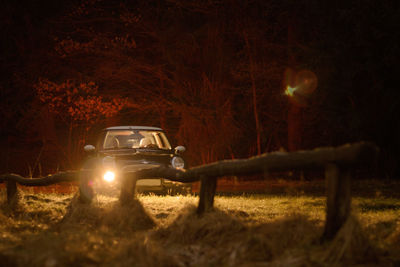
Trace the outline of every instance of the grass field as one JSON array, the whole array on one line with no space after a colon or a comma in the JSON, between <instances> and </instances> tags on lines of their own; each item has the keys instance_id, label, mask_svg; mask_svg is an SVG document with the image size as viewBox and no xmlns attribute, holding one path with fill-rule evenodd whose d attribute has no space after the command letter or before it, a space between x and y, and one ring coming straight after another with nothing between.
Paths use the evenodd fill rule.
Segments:
<instances>
[{"instance_id":1,"label":"grass field","mask_svg":"<svg viewBox=\"0 0 400 267\"><path fill-rule=\"evenodd\" d=\"M0 194L0 266L172 266L358 266L400 266L400 198L384 196L380 193L373 197L357 196L353 198L353 215L332 242L321 244L319 240L322 233L325 216L325 197L315 195L286 193L270 195L220 196L215 199L216 210L199 218L195 213L198 196L161 196L141 195L127 206L121 207L115 197L98 196L91 206L79 204L73 194L34 194L23 191L20 195L20 203L14 211L4 204L5 193L3 188Z\"/></svg>"}]
</instances>

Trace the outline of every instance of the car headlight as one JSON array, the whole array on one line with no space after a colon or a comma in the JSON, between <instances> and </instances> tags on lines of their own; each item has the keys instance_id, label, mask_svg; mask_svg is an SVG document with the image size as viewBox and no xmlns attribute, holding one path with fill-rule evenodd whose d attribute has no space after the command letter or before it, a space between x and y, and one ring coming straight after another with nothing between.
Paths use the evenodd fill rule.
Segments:
<instances>
[{"instance_id":1,"label":"car headlight","mask_svg":"<svg viewBox=\"0 0 400 267\"><path fill-rule=\"evenodd\" d=\"M108 182L113 182L115 179L115 173L111 171L107 171L103 176L103 179Z\"/></svg>"},{"instance_id":2,"label":"car headlight","mask_svg":"<svg viewBox=\"0 0 400 267\"><path fill-rule=\"evenodd\" d=\"M172 168L173 167L177 169L183 169L185 167L185 163L183 159L180 157L173 157L171 161Z\"/></svg>"}]
</instances>

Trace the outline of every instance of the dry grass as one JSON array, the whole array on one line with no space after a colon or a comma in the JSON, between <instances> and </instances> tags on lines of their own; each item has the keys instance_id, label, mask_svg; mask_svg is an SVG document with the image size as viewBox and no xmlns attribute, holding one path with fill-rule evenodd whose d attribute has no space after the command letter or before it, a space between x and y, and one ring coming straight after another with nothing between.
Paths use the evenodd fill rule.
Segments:
<instances>
[{"instance_id":1,"label":"dry grass","mask_svg":"<svg viewBox=\"0 0 400 267\"><path fill-rule=\"evenodd\" d=\"M43 194L22 194L20 202L16 210L12 211L3 203L0 207L0 266L110 266L332 266L381 265L398 266L400 262L400 199L379 197L373 198L355 198L353 202L354 216L350 218L334 240L330 243L320 244L319 239L323 230L325 199L321 197L299 196L250 196L216 197L216 210L200 217L195 214L195 206L199 198L192 196L139 196L139 200L132 201L128 206L121 207L116 198L106 197L99 197L89 206L81 204L71 195ZM4 191L1 191L0 201L4 202Z\"/></svg>"}]
</instances>

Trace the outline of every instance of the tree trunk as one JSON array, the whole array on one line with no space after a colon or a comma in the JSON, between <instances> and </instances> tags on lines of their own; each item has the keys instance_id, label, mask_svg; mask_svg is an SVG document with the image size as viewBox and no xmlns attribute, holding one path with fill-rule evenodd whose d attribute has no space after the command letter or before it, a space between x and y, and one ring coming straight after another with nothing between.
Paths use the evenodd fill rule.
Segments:
<instances>
[{"instance_id":1,"label":"tree trunk","mask_svg":"<svg viewBox=\"0 0 400 267\"><path fill-rule=\"evenodd\" d=\"M289 106L288 117L288 150L291 151L295 151L300 149L301 145L301 111L300 107L296 106L296 105L289 102L290 108Z\"/></svg>"},{"instance_id":2,"label":"tree trunk","mask_svg":"<svg viewBox=\"0 0 400 267\"><path fill-rule=\"evenodd\" d=\"M301 149L301 108L295 103L289 99L288 104L289 105L287 122L288 126L288 151L295 151ZM296 44L296 31L295 33L296 21L297 21L295 12L289 17L288 24L288 30L287 34L288 44L288 64L289 68L295 69L297 67L296 52L294 52L294 48ZM295 71L291 71L289 75L288 80L286 85L293 87L297 86L295 79Z\"/></svg>"},{"instance_id":3,"label":"tree trunk","mask_svg":"<svg viewBox=\"0 0 400 267\"><path fill-rule=\"evenodd\" d=\"M257 105L256 81L255 76L255 64L251 51L247 33L244 31L243 35L247 47L247 51L249 58L250 71L250 75L252 87L252 99L253 113L255 121L256 130L257 142L257 154L260 155L261 153L261 127L260 125L258 112Z\"/></svg>"}]
</instances>

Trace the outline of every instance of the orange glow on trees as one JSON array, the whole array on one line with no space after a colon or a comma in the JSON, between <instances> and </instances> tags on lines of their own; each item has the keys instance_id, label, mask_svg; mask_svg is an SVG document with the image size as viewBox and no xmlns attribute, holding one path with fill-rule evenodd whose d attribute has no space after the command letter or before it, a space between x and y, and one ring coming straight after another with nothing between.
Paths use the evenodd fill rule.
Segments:
<instances>
[{"instance_id":1,"label":"orange glow on trees","mask_svg":"<svg viewBox=\"0 0 400 267\"><path fill-rule=\"evenodd\" d=\"M47 105L49 113L54 115L61 120L63 124L69 128L69 132L65 140L59 140L59 144L71 166L73 166L79 157L81 150L87 139L90 127L104 119L114 116L123 108L127 105L127 99L117 97L110 99L106 99L98 95L98 86L93 82L83 82L79 83L75 81L70 80L60 83L51 82L47 79L40 79L34 86L37 95L39 99L43 104Z\"/></svg>"},{"instance_id":2,"label":"orange glow on trees","mask_svg":"<svg viewBox=\"0 0 400 267\"><path fill-rule=\"evenodd\" d=\"M38 83L35 86L37 94L41 102L47 104L50 111L64 117L67 121L69 119L75 122L84 122L92 125L102 118L116 115L127 103L127 99L121 98L114 98L107 101L103 97L98 95L98 86L93 82L87 82L79 83L69 80L59 84L50 81L46 79L40 79Z\"/></svg>"}]
</instances>

